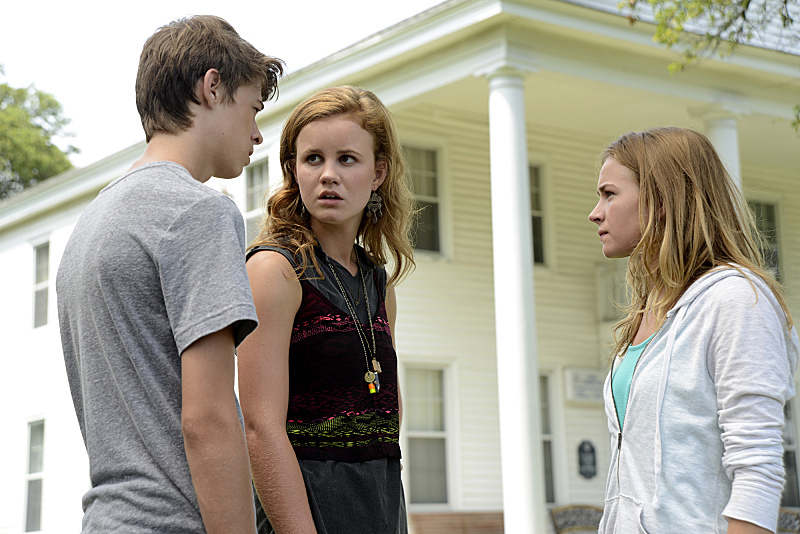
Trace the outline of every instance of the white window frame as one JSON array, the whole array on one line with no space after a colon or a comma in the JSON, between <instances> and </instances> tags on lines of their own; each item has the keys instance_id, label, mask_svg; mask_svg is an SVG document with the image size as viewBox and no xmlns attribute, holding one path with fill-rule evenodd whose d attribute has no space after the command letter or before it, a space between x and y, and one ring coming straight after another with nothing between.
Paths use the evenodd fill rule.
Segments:
<instances>
[{"instance_id":1,"label":"white window frame","mask_svg":"<svg viewBox=\"0 0 800 534\"><path fill-rule=\"evenodd\" d=\"M34 329L47 326L49 323L51 297L52 292L50 285L51 278L50 274L52 262L51 261L51 244L49 237L32 242L33 260L33 281L32 304L32 324ZM38 268L38 250L46 245L48 251L47 276L45 280L41 282L37 280ZM45 303L44 322L37 324L37 293L42 290L46 290L45 297Z\"/></svg>"},{"instance_id":2,"label":"white window frame","mask_svg":"<svg viewBox=\"0 0 800 534\"><path fill-rule=\"evenodd\" d=\"M44 417L28 421L27 430L27 446L26 451L25 482L24 496L25 494L24 515L24 520L23 522L24 532L39 532L43 531L44 487L43 481L45 472L44 467L44 452L46 448L46 426ZM39 528L35 530L28 530L29 500L29 483L33 480L39 480L42 482L40 499L39 520ZM40 471L30 472L32 427L37 424L41 424L43 433L42 446L42 467Z\"/></svg>"},{"instance_id":3,"label":"white window frame","mask_svg":"<svg viewBox=\"0 0 800 534\"><path fill-rule=\"evenodd\" d=\"M436 370L443 372L444 427L446 474L447 503L412 503L410 476L410 469L404 469L402 473L403 480L409 512L425 512L448 511L460 508L462 498L460 488L461 473L456 469L460 462L460 451L457 438L460 434L458 413L457 384L457 364L454 359L442 359L434 360L427 358L423 359L404 359L398 367L401 386L401 392L407 391L407 369ZM401 431L401 446L404 457L409 449L409 440L415 432L408 430L408 420L403 420Z\"/></svg>"},{"instance_id":4,"label":"white window frame","mask_svg":"<svg viewBox=\"0 0 800 534\"><path fill-rule=\"evenodd\" d=\"M451 202L447 176L447 149L441 144L441 140L434 141L423 136L403 136L402 145L405 150L411 149L428 150L436 153L437 169L438 215L439 251L414 248L415 256L431 258L444 258L451 257L450 222L451 218L450 213ZM414 197L417 198L416 191ZM409 174L411 170L409 165Z\"/></svg>"}]
</instances>

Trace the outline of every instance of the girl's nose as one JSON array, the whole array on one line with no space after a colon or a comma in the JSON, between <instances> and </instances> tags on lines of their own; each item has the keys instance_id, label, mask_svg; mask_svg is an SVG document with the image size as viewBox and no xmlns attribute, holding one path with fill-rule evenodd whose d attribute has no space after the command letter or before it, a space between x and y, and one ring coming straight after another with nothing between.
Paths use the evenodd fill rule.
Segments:
<instances>
[{"instance_id":1,"label":"girl's nose","mask_svg":"<svg viewBox=\"0 0 800 534\"><path fill-rule=\"evenodd\" d=\"M600 216L601 210L600 212L599 205L599 201L598 203L590 213L588 217L589 221L599 224L601 221L601 214Z\"/></svg>"},{"instance_id":2,"label":"girl's nose","mask_svg":"<svg viewBox=\"0 0 800 534\"><path fill-rule=\"evenodd\" d=\"M340 180L338 174L335 169L334 165L326 162L323 167L320 179L323 184L338 184Z\"/></svg>"}]
</instances>

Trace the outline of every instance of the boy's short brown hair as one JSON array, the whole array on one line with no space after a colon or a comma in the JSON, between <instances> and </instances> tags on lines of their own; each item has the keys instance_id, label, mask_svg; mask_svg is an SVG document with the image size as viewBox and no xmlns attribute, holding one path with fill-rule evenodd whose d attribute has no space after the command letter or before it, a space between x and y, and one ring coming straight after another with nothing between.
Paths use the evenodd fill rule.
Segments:
<instances>
[{"instance_id":1,"label":"boy's short brown hair","mask_svg":"<svg viewBox=\"0 0 800 534\"><path fill-rule=\"evenodd\" d=\"M277 80L283 73L283 62L260 52L248 42L240 37L230 24L220 17L205 15L176 20L160 28L146 41L141 54L136 81L136 102L148 143L156 131L175 133L191 128L193 116L189 107L190 100L199 105L200 101L195 92L196 83L210 69L218 69L226 98L233 100L235 91L241 86L247 84L260 85L262 101L268 100L277 93Z\"/></svg>"}]
</instances>

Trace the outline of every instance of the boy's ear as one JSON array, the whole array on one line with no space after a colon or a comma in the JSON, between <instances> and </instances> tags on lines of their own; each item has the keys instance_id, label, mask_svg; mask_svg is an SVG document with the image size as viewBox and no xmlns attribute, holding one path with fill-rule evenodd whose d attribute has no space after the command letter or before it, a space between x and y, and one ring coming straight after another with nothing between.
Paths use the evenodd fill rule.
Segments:
<instances>
[{"instance_id":1,"label":"boy's ear","mask_svg":"<svg viewBox=\"0 0 800 534\"><path fill-rule=\"evenodd\" d=\"M222 100L222 95L221 78L217 69L212 68L206 72L202 80L202 96L201 100L207 103L209 107L213 107L219 104Z\"/></svg>"}]
</instances>

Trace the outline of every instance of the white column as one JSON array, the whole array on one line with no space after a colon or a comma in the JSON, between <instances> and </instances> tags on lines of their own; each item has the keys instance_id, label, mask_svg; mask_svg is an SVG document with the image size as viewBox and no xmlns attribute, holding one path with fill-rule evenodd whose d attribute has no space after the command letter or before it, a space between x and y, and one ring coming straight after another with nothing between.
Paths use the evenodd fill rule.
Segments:
<instances>
[{"instance_id":1,"label":"white column","mask_svg":"<svg viewBox=\"0 0 800 534\"><path fill-rule=\"evenodd\" d=\"M742 187L742 181L740 161L737 121L736 117L728 117L726 118L718 118L706 121L706 133L709 139L714 146L732 178L741 191Z\"/></svg>"},{"instance_id":2,"label":"white column","mask_svg":"<svg viewBox=\"0 0 800 534\"><path fill-rule=\"evenodd\" d=\"M742 187L742 180L739 145L738 126L738 116L745 111L735 108L730 104L723 102L700 108L693 109L694 114L704 122L706 135L714 146L728 172L741 191Z\"/></svg>"},{"instance_id":3,"label":"white column","mask_svg":"<svg viewBox=\"0 0 800 534\"><path fill-rule=\"evenodd\" d=\"M544 485L535 318L530 192L523 83L523 73L509 68L502 68L489 75L489 108L492 222L497 365L505 533L545 533L546 529Z\"/></svg>"}]
</instances>

